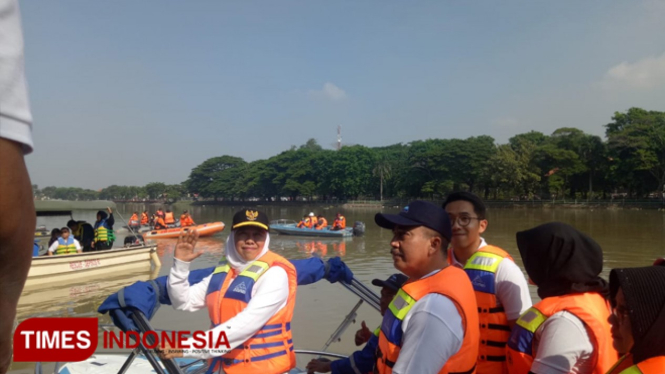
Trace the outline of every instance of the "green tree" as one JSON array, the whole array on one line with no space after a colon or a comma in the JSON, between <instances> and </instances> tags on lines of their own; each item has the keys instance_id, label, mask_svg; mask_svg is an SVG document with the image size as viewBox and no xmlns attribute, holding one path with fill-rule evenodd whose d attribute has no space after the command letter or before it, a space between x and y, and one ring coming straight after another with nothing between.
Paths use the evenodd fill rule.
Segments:
<instances>
[{"instance_id":1,"label":"green tree","mask_svg":"<svg viewBox=\"0 0 665 374\"><path fill-rule=\"evenodd\" d=\"M186 189L192 193L197 193L204 197L231 197L239 195L241 184L238 180L242 175L242 171L246 170L247 164L242 158L225 155L208 159L192 170L188 179L185 183Z\"/></svg>"},{"instance_id":2,"label":"green tree","mask_svg":"<svg viewBox=\"0 0 665 374\"><path fill-rule=\"evenodd\" d=\"M153 182L148 184L144 187L149 199L159 199L163 198L163 194L165 193L167 188L165 183L158 182Z\"/></svg>"},{"instance_id":3,"label":"green tree","mask_svg":"<svg viewBox=\"0 0 665 374\"><path fill-rule=\"evenodd\" d=\"M662 193L665 182L665 112L649 111L638 108L631 108L625 113L616 112L612 118L613 122L606 125L606 135L608 139L608 146L616 164L615 169L617 177L622 178L622 183L632 188L631 181L639 180L641 170L651 176L657 185L657 190Z\"/></svg>"}]
</instances>

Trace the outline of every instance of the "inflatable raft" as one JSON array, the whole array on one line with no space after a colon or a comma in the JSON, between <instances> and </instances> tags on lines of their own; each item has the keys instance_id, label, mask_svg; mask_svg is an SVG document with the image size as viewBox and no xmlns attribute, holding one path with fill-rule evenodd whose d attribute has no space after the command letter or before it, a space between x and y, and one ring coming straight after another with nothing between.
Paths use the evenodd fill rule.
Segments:
<instances>
[{"instance_id":1,"label":"inflatable raft","mask_svg":"<svg viewBox=\"0 0 665 374\"><path fill-rule=\"evenodd\" d=\"M199 237L204 237L213 235L224 230L225 226L224 222L212 222L214 223L209 223L192 226L184 228L179 227L177 228L171 228L160 230L153 230L142 234L145 239L159 239L178 238L182 230L183 231L187 231L192 229L196 229L199 233Z\"/></svg>"}]
</instances>

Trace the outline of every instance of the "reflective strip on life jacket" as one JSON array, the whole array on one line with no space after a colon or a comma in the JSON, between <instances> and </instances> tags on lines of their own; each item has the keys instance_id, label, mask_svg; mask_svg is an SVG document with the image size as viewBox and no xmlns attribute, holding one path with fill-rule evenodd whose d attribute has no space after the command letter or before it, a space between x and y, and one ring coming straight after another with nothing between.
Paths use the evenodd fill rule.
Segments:
<instances>
[{"instance_id":1,"label":"reflective strip on life jacket","mask_svg":"<svg viewBox=\"0 0 665 374\"><path fill-rule=\"evenodd\" d=\"M224 257L213 272L208 288L206 298L209 314L213 327L232 318L243 310L250 301L254 284L271 266L278 266L286 270L289 280L289 296L287 300L287 305L270 318L264 326L240 346L236 347L222 356L209 361L209 373L215 372L223 368L226 373L230 374L241 373L256 374L279 373L285 372L295 367L295 357L291 333L291 320L295 303L295 296L297 285L297 275L292 264L280 256L268 251L234 278L235 271L228 264Z\"/></svg>"},{"instance_id":2,"label":"reflective strip on life jacket","mask_svg":"<svg viewBox=\"0 0 665 374\"><path fill-rule=\"evenodd\" d=\"M618 361L607 374L648 374L665 373L665 356L659 356L650 358L641 362L637 365L633 364L632 354L627 354Z\"/></svg>"},{"instance_id":3,"label":"reflective strip on life jacket","mask_svg":"<svg viewBox=\"0 0 665 374\"><path fill-rule=\"evenodd\" d=\"M512 257L505 251L497 247L486 245L473 254L466 263L464 269L472 283L474 290L478 307L480 327L480 344L478 360L478 373L489 373L504 374L508 372L506 364L506 355L505 351L511 330L505 310L496 297L496 274L501 263L505 259L512 261Z\"/></svg>"},{"instance_id":4,"label":"reflective strip on life jacket","mask_svg":"<svg viewBox=\"0 0 665 374\"><path fill-rule=\"evenodd\" d=\"M610 313L609 304L599 293L590 292L586 293L551 297L546 298L522 314L513 329L508 343L507 354L507 365L510 374L526 374L530 371L534 358L533 354L535 333L550 316L561 311L566 311L574 315L582 321L591 333L590 339L594 345L597 361L594 365L593 374L605 374L619 358L612 345L612 339L610 335L610 326L607 320Z\"/></svg>"},{"instance_id":5,"label":"reflective strip on life jacket","mask_svg":"<svg viewBox=\"0 0 665 374\"><path fill-rule=\"evenodd\" d=\"M107 220L108 219L104 219L97 223L94 231L94 238L95 242L110 242L115 240L114 231L108 227Z\"/></svg>"},{"instance_id":6,"label":"reflective strip on life jacket","mask_svg":"<svg viewBox=\"0 0 665 374\"><path fill-rule=\"evenodd\" d=\"M66 243L63 238L59 238L57 239L59 244L55 252L56 255L70 254L74 254L78 253L78 251L71 235Z\"/></svg>"},{"instance_id":7,"label":"reflective strip on life jacket","mask_svg":"<svg viewBox=\"0 0 665 374\"><path fill-rule=\"evenodd\" d=\"M379 334L379 340L376 355L376 361L375 372L381 374L390 374L398 359L403 338L402 324L405 317L417 301L428 294L435 293L448 297L455 305L461 317L464 331L464 337L461 348L446 363L439 372L443 374L460 373L475 373L479 342L478 315L473 290L466 274L460 269L453 267L448 267L429 277L406 283L396 294L384 316Z\"/></svg>"}]
</instances>

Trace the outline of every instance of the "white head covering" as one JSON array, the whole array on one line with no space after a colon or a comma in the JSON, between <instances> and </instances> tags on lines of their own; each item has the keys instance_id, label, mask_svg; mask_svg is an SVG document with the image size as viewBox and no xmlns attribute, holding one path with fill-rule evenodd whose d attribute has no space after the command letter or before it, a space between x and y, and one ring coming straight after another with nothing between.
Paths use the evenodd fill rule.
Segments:
<instances>
[{"instance_id":1,"label":"white head covering","mask_svg":"<svg viewBox=\"0 0 665 374\"><path fill-rule=\"evenodd\" d=\"M227 239L226 244L226 257L229 264L235 271L239 273L241 272L254 262L254 260L250 261L246 261L237 251L235 247L234 231L232 231ZM269 247L270 238L267 232L265 242L263 248L259 254L256 258L257 259L264 255L268 251Z\"/></svg>"}]
</instances>

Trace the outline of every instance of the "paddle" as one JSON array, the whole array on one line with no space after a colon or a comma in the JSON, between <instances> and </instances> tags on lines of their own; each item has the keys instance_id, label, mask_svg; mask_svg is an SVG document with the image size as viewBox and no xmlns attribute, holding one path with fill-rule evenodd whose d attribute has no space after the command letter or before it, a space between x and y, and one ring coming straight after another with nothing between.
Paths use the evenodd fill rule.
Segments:
<instances>
[{"instance_id":1,"label":"paddle","mask_svg":"<svg viewBox=\"0 0 665 374\"><path fill-rule=\"evenodd\" d=\"M125 221L123 216L118 212L120 211L116 211L116 212L127 226L130 231L137 239L141 241L143 246L145 246L146 245L144 239L143 241L142 236L140 236L132 230L132 227ZM109 209L110 211L110 207L106 207Z\"/></svg>"}]
</instances>

